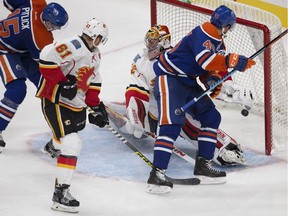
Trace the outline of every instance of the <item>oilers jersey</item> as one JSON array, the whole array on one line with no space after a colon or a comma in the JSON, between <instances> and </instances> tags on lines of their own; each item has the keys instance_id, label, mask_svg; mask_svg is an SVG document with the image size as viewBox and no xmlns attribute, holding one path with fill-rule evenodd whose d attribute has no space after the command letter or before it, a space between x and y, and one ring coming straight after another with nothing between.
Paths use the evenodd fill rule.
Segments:
<instances>
[{"instance_id":1,"label":"oilers jersey","mask_svg":"<svg viewBox=\"0 0 288 216\"><path fill-rule=\"evenodd\" d=\"M190 32L172 49L168 51L163 52L158 61L154 65L154 69L157 76L163 74L167 74L179 77L181 81L188 85L195 86L196 84L196 77L207 74L207 71L227 71L227 68L225 60L225 50L226 50L224 42L222 38L217 31L217 28L209 22L204 23L204 24L197 27Z\"/></svg>"},{"instance_id":2,"label":"oilers jersey","mask_svg":"<svg viewBox=\"0 0 288 216\"><path fill-rule=\"evenodd\" d=\"M29 53L34 60L37 61L39 60L39 54L41 50L44 46L53 42L53 37L52 33L48 31L42 22L40 16L47 4L46 4L45 0L32 0L28 1L21 1L24 3L20 5L15 4L19 7L10 14L8 16L6 19L0 21L0 54L15 53Z\"/></svg>"}]
</instances>

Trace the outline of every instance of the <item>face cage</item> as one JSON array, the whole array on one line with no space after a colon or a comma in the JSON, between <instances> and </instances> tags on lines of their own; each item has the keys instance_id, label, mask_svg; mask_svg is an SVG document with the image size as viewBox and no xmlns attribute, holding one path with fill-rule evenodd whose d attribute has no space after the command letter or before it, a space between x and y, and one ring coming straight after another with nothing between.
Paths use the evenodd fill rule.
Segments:
<instances>
[{"instance_id":1,"label":"face cage","mask_svg":"<svg viewBox=\"0 0 288 216\"><path fill-rule=\"evenodd\" d=\"M151 60L155 59L159 57L163 50L163 47L159 46L158 46L153 49L148 49L148 54L149 60Z\"/></svg>"},{"instance_id":2,"label":"face cage","mask_svg":"<svg viewBox=\"0 0 288 216\"><path fill-rule=\"evenodd\" d=\"M159 39L150 38L146 38L145 40L145 44L148 50L152 50L156 48L157 48L157 47L159 43Z\"/></svg>"}]
</instances>

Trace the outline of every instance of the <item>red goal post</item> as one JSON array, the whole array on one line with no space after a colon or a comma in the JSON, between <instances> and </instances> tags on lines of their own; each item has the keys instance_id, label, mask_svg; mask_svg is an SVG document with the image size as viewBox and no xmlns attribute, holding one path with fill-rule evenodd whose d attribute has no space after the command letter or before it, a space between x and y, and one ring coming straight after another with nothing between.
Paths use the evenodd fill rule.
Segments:
<instances>
[{"instance_id":1,"label":"red goal post","mask_svg":"<svg viewBox=\"0 0 288 216\"><path fill-rule=\"evenodd\" d=\"M249 56L254 53L280 34L282 31L281 21L275 15L261 9L239 3L230 0L190 0L191 4L182 2L177 0L151 0L151 25L160 24L164 24L169 27L172 38L172 46L176 45L179 40L195 27L209 20L214 9L223 4L227 6L233 10L237 17L237 24L233 31L229 33L228 37L224 39L228 52L233 52ZM251 112L264 116L265 138L265 154L270 155L273 150L287 150L288 130L288 110L287 67L287 54L284 48L283 42L280 41L274 44L258 57L254 59L256 62L256 66L246 73L234 73L233 80L237 83L251 89L254 97L254 103Z\"/></svg>"}]
</instances>

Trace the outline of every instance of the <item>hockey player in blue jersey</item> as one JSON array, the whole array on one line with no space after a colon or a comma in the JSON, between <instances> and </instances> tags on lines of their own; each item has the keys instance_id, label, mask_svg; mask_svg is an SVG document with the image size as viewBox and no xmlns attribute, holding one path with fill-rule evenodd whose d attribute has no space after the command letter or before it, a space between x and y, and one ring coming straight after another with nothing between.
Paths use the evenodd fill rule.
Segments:
<instances>
[{"instance_id":1,"label":"hockey player in blue jersey","mask_svg":"<svg viewBox=\"0 0 288 216\"><path fill-rule=\"evenodd\" d=\"M51 31L62 28L68 21L68 14L62 6L56 3L47 4L44 0L4 0L3 3L5 7L11 11L7 18L1 21L0 22L0 74L3 84L6 89L4 93L4 97L0 101L0 151L1 153L5 145L1 132L5 130L15 114L19 106L23 101L26 95L26 79L29 79L37 88L40 76L38 61L40 52L44 46L53 42L53 36Z\"/></svg>"},{"instance_id":2,"label":"hockey player in blue jersey","mask_svg":"<svg viewBox=\"0 0 288 216\"><path fill-rule=\"evenodd\" d=\"M168 166L172 151L173 146L180 133L181 129L185 122L185 113L174 112L196 96L203 92L202 87L197 83L196 78L200 78L203 83L207 86L211 86L221 78L217 71L225 71L230 68L243 72L255 64L255 61L244 56L233 53L226 53L226 50L223 38L234 26L236 22L236 17L233 11L223 5L215 9L209 21L193 29L172 49L163 52L153 66L154 71L157 76L154 89L154 94L157 101L159 118L159 127L158 136L155 142L153 163L155 166L150 173L148 181L148 192L153 193L167 193L173 188L173 184L165 178L164 173ZM226 182L226 173L212 168L210 163L214 155L215 147L217 140L217 133L221 120L221 116L210 98L207 95L185 111L196 120L200 122L201 126L198 135L198 157L197 155L194 171L194 175L201 179L201 184L218 184ZM210 97L214 98L220 93L221 85L219 85L210 93Z\"/></svg>"}]
</instances>

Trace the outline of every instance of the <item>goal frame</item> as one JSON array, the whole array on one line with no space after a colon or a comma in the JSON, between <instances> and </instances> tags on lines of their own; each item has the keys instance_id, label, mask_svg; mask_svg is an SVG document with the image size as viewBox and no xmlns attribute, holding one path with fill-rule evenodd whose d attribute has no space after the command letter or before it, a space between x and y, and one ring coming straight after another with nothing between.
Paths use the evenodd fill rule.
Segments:
<instances>
[{"instance_id":1,"label":"goal frame","mask_svg":"<svg viewBox=\"0 0 288 216\"><path fill-rule=\"evenodd\" d=\"M271 155L272 147L273 144L272 141L272 97L270 94L272 86L271 81L271 65L270 67L271 50L269 46L264 52L263 57L264 55L264 62L263 66L264 72L264 107L265 113L264 111L265 137L265 155ZM210 15L214 12L209 9L200 7L192 4L188 4L177 0L150 0L151 25L152 26L157 25L157 2L160 2L164 4L168 4L177 7L197 12L201 12L203 14ZM235 22L237 23L258 29L262 31L263 33L264 46L271 41L270 36L270 30L266 25L255 22L245 19L237 17ZM161 23L164 24L166 23Z\"/></svg>"}]
</instances>

